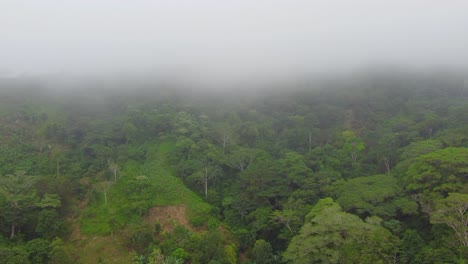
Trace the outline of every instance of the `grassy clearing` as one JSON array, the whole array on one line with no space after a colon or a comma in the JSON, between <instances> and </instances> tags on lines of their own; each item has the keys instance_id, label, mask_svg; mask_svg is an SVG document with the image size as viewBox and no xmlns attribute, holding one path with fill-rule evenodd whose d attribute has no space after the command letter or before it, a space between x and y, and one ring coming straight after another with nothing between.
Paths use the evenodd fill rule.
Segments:
<instances>
[{"instance_id":1,"label":"grassy clearing","mask_svg":"<svg viewBox=\"0 0 468 264\"><path fill-rule=\"evenodd\" d=\"M187 220L193 224L205 224L209 218L211 207L198 196L186 187L181 180L174 175L166 161L166 157L174 148L174 143L169 141L159 144L155 142L146 145L146 161L142 163L130 161L122 165L120 178L108 190L108 204L105 206L103 193L99 192L82 213L80 221L77 225L77 235L68 242L69 247L76 249L72 251L77 263L130 263L135 253L130 252L128 248L129 235L136 226L144 226L143 217L149 208L154 206L183 205L187 210Z\"/></svg>"},{"instance_id":2,"label":"grassy clearing","mask_svg":"<svg viewBox=\"0 0 468 264\"><path fill-rule=\"evenodd\" d=\"M129 224L142 222L142 217L150 207L156 206L177 205L185 205L187 209L189 221L195 225L202 224L208 220L210 210L210 206L206 203L197 195L187 188L180 179L175 176L167 162L167 154L171 152L174 148L174 142L167 141L159 144L155 142L146 145L146 161L142 164L132 161L126 163L122 169L122 175L115 184L111 186L107 194L108 198L108 202L107 207L104 203L104 194L101 192L97 194L97 198L84 210L81 220L81 229L84 234L89 234L108 235L113 231L123 228Z\"/></svg>"},{"instance_id":3,"label":"grassy clearing","mask_svg":"<svg viewBox=\"0 0 468 264\"><path fill-rule=\"evenodd\" d=\"M170 141L159 143L146 144L146 161L142 163L130 161L122 165L120 178L109 189L107 193L108 199L107 207L104 202L104 196L103 192L97 192L95 197L91 201L88 207L84 209L81 218L81 231L82 238L73 242L80 244L79 248L87 251L84 258L79 260L84 263L90 263L100 259L108 261L116 260L109 252L119 252L120 259L126 259L122 252L127 255L131 254L125 246L128 229L135 225L144 225L143 218L149 208L154 206L183 205L187 210L187 222L195 226L204 224L209 218L211 207L197 195L186 187L181 180L174 175L167 161L167 155L174 149L175 144Z\"/></svg>"}]
</instances>

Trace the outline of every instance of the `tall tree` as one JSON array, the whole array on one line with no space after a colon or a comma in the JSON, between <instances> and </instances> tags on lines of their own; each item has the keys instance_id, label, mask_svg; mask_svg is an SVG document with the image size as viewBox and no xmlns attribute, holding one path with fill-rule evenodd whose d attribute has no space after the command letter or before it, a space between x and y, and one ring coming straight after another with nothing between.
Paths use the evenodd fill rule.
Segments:
<instances>
[{"instance_id":1,"label":"tall tree","mask_svg":"<svg viewBox=\"0 0 468 264\"><path fill-rule=\"evenodd\" d=\"M468 193L468 179L466 176L468 169L468 148L456 148L450 147L444 149L432 152L418 157L408 169L407 174L408 181L410 182L407 187L410 192L418 194L422 193L428 195L433 195L441 197L447 196L449 192L453 192Z\"/></svg>"},{"instance_id":2,"label":"tall tree","mask_svg":"<svg viewBox=\"0 0 468 264\"><path fill-rule=\"evenodd\" d=\"M353 131L349 130L347 130L341 133L344 140L343 148L350 156L353 162L357 160L359 153L360 153L365 149L365 145L362 139L356 135Z\"/></svg>"},{"instance_id":3,"label":"tall tree","mask_svg":"<svg viewBox=\"0 0 468 264\"><path fill-rule=\"evenodd\" d=\"M28 220L28 216L31 212L31 209L36 207L36 202L39 200L33 188L36 178L25 174L25 172L18 172L15 174L0 177L0 194L4 202L0 215L10 226L10 239L13 239L16 233L16 229Z\"/></svg>"},{"instance_id":4,"label":"tall tree","mask_svg":"<svg viewBox=\"0 0 468 264\"><path fill-rule=\"evenodd\" d=\"M326 198L319 201L306 217L305 222L298 235L293 238L284 254L285 259L294 264L327 263L341 263L344 261L349 261L353 263L368 263L391 262L396 256L398 245L398 238L394 236L387 230L379 225L379 219L371 219L368 223L364 222L357 216L343 212L340 206L330 198Z\"/></svg>"},{"instance_id":5,"label":"tall tree","mask_svg":"<svg viewBox=\"0 0 468 264\"><path fill-rule=\"evenodd\" d=\"M435 201L434 211L430 212L430 217L431 223L437 224L440 223L445 224L450 227L454 231L457 238L461 246L468 247L468 194L454 193L449 193L448 197L441 199Z\"/></svg>"},{"instance_id":6,"label":"tall tree","mask_svg":"<svg viewBox=\"0 0 468 264\"><path fill-rule=\"evenodd\" d=\"M357 214L362 216L377 215L381 217L394 217L399 212L405 215L409 215L417 213L418 205L413 201L403 195L403 190L398 184L397 179L390 175L386 174L382 174L355 178L345 181L338 181L328 188L337 200L336 200L346 211Z\"/></svg>"}]
</instances>

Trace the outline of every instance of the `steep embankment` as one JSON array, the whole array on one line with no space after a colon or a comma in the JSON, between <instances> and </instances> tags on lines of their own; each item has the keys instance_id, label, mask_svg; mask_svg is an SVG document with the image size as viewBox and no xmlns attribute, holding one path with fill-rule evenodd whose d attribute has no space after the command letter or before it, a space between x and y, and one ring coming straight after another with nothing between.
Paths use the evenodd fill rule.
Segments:
<instances>
[{"instance_id":1,"label":"steep embankment","mask_svg":"<svg viewBox=\"0 0 468 264\"><path fill-rule=\"evenodd\" d=\"M128 261L132 250L131 241L135 234L144 229L149 230L154 229L156 221L160 224L163 231L171 231L173 226L177 224L183 225L192 230L196 227L206 222L210 211L210 206L194 193L187 188L179 178L175 177L167 161L167 157L174 147L173 142L151 142L142 147L146 154L146 159L143 164L136 161L128 161L122 167L116 181L111 180L88 185L93 189L93 194L89 204L82 212L80 225L76 220L75 228L69 242L74 249L74 255L80 258L81 263L90 263L102 260L117 263ZM103 197L107 196L107 206Z\"/></svg>"}]
</instances>

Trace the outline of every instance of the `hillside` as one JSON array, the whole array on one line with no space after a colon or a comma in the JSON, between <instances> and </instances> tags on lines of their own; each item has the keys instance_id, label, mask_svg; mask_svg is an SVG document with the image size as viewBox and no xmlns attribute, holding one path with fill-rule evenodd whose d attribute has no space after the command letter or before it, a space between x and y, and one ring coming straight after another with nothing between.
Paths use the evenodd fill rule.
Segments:
<instances>
[{"instance_id":1,"label":"hillside","mask_svg":"<svg viewBox=\"0 0 468 264\"><path fill-rule=\"evenodd\" d=\"M425 75L417 74L385 75L373 74L345 79L327 80L287 90L258 91L247 94L191 92L189 97L180 89L152 87L131 92L116 90L112 93L89 86L86 93L57 94L44 88L35 90L31 84L18 83L24 90L3 90L0 99L0 263L229 263L463 263L468 257L466 231L468 192L468 88L463 78L454 74ZM11 82L2 85L9 88Z\"/></svg>"},{"instance_id":2,"label":"hillside","mask_svg":"<svg viewBox=\"0 0 468 264\"><path fill-rule=\"evenodd\" d=\"M195 232L195 226L200 233L204 228L200 226L207 222L210 212L210 206L183 184L181 180L174 176L171 168L167 163L167 156L174 147L174 143L169 141L160 143L156 142L150 142L145 146L146 158L142 165L131 161L124 165L122 169L118 171L117 182L109 184L106 195L108 201L106 206L103 196L103 190L95 194L95 198L83 208L79 230L74 231L70 239L70 247L79 249L73 254L78 257L80 263L96 263L100 260L112 263L127 263L132 256L124 237L139 229L154 229L155 224L161 224L161 232L171 232L175 226L181 225Z\"/></svg>"}]
</instances>

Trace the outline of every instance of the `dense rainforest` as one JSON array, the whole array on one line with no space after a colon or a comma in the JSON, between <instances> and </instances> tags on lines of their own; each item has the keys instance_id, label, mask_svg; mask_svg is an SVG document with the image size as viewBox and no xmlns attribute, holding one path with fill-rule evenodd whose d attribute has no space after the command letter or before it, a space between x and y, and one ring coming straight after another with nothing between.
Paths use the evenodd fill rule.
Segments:
<instances>
[{"instance_id":1,"label":"dense rainforest","mask_svg":"<svg viewBox=\"0 0 468 264\"><path fill-rule=\"evenodd\" d=\"M375 73L300 82L283 82L261 89L198 90L159 82L92 81L73 84L22 78L0 79L0 263L190 263L213 264L257 263L468 263L468 81L459 75L447 73Z\"/></svg>"}]
</instances>

